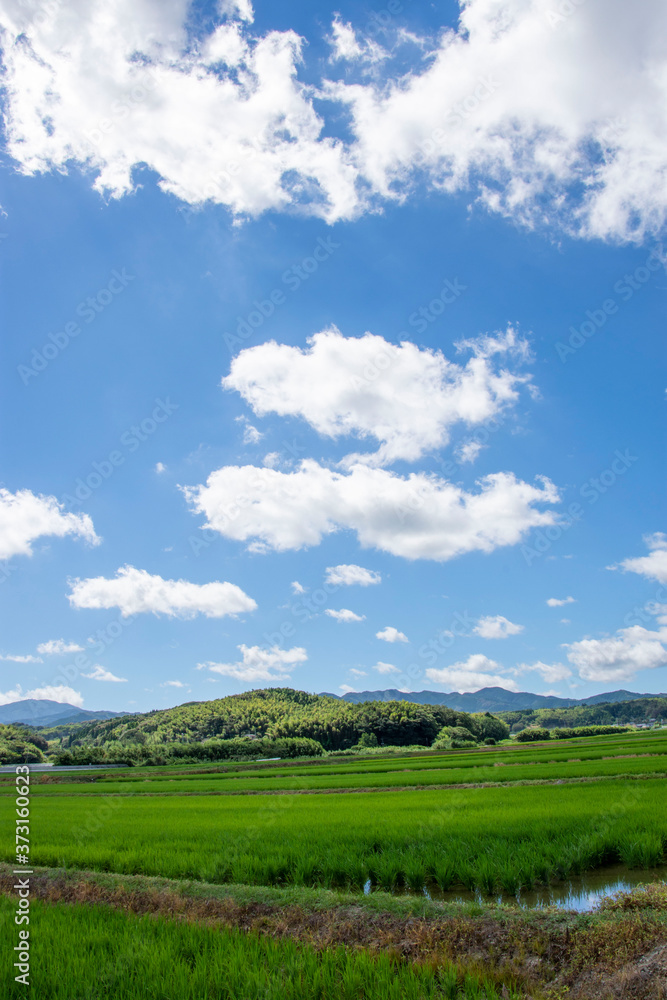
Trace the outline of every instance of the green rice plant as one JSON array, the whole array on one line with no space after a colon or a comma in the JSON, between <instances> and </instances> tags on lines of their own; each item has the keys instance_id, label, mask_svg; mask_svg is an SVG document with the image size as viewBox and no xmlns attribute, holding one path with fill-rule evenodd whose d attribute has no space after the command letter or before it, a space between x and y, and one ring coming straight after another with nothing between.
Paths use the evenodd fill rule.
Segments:
<instances>
[{"instance_id":1,"label":"green rice plant","mask_svg":"<svg viewBox=\"0 0 667 1000\"><path fill-rule=\"evenodd\" d=\"M487 855L483 855L478 858L473 867L474 887L489 895L493 894L497 880L496 867L491 859Z\"/></svg>"},{"instance_id":2,"label":"green rice plant","mask_svg":"<svg viewBox=\"0 0 667 1000\"><path fill-rule=\"evenodd\" d=\"M442 891L446 891L450 889L454 883L456 878L456 868L450 861L444 859L436 863L433 867L433 878L438 887Z\"/></svg>"},{"instance_id":3,"label":"green rice plant","mask_svg":"<svg viewBox=\"0 0 667 1000\"><path fill-rule=\"evenodd\" d=\"M358 949L320 949L237 930L151 916L128 914L108 907L59 903L51 905L35 900L31 905L30 994L45 1000L240 1000L407 1000L500 1000L500 991L493 981L462 972L450 964L428 965L413 964ZM0 970L0 987L5 1000L24 1000L27 988L14 980L15 971L8 960ZM11 928L15 901L0 896L1 926ZM14 932L5 939L14 944Z\"/></svg>"},{"instance_id":4,"label":"green rice plant","mask_svg":"<svg viewBox=\"0 0 667 1000\"><path fill-rule=\"evenodd\" d=\"M425 888L426 880L426 873L423 865L413 862L409 862L405 868L405 884L411 891L420 892Z\"/></svg>"},{"instance_id":5,"label":"green rice plant","mask_svg":"<svg viewBox=\"0 0 667 1000\"><path fill-rule=\"evenodd\" d=\"M97 817L96 806L89 798L32 797L31 818L38 835L33 838L31 860L35 865L253 884L302 884L335 888L354 885L360 892L367 876L374 885L393 891L402 886L432 880L446 889L460 883L472 890L515 892L519 886L560 879L605 863L612 857L638 857L638 864L659 864L667 831L667 783L616 781L575 785L515 786L439 791L418 790L330 795L121 797L105 819L90 826L90 816ZM10 821L11 799L0 800L0 814ZM0 859L12 861L9 842L0 845ZM647 862L630 846L644 843ZM615 802L623 803L623 810L612 811Z\"/></svg>"},{"instance_id":6,"label":"green rice plant","mask_svg":"<svg viewBox=\"0 0 667 1000\"><path fill-rule=\"evenodd\" d=\"M619 853L622 861L630 868L649 868L659 866L664 860L663 838L654 834L645 834L623 840L619 846Z\"/></svg>"}]
</instances>

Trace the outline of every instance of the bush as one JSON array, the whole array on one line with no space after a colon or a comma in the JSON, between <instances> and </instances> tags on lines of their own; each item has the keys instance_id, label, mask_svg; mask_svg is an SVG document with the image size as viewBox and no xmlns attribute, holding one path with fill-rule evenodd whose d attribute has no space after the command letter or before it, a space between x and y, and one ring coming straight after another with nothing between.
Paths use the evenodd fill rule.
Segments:
<instances>
[{"instance_id":1,"label":"bush","mask_svg":"<svg viewBox=\"0 0 667 1000\"><path fill-rule=\"evenodd\" d=\"M473 739L458 739L456 738L451 740L451 749L474 749L478 747L478 743Z\"/></svg>"},{"instance_id":2,"label":"bush","mask_svg":"<svg viewBox=\"0 0 667 1000\"><path fill-rule=\"evenodd\" d=\"M602 735L622 734L634 731L633 727L596 725L568 728L555 729L552 734L555 739L564 739L578 737L588 737Z\"/></svg>"},{"instance_id":3,"label":"bush","mask_svg":"<svg viewBox=\"0 0 667 1000\"><path fill-rule=\"evenodd\" d=\"M444 726L440 731L435 741L432 746L433 749L448 749L453 747L454 741L475 742L475 736L469 729L459 726L454 727L448 726Z\"/></svg>"},{"instance_id":4,"label":"bush","mask_svg":"<svg viewBox=\"0 0 667 1000\"><path fill-rule=\"evenodd\" d=\"M246 738L223 740L214 739L198 742L165 744L155 747L140 744L108 743L104 747L88 746L76 747L69 751L58 751L54 756L54 762L65 765L98 764L114 764L126 766L162 764L178 762L185 763L213 762L223 760L244 760L268 757L292 758L323 756L324 750L320 743L309 738L294 737L288 738L251 740Z\"/></svg>"},{"instance_id":5,"label":"bush","mask_svg":"<svg viewBox=\"0 0 667 1000\"><path fill-rule=\"evenodd\" d=\"M484 745L487 746L493 746L497 744L497 740L492 738L486 738L484 741Z\"/></svg>"},{"instance_id":6,"label":"bush","mask_svg":"<svg viewBox=\"0 0 667 1000\"><path fill-rule=\"evenodd\" d=\"M377 736L373 733L363 733L359 740L353 749L360 749L376 747L378 746L378 741Z\"/></svg>"},{"instance_id":7,"label":"bush","mask_svg":"<svg viewBox=\"0 0 667 1000\"><path fill-rule=\"evenodd\" d=\"M491 739L495 742L508 738L510 734L510 728L508 724L487 712L487 713L475 715L472 718L474 729L474 735L479 740L484 740Z\"/></svg>"},{"instance_id":8,"label":"bush","mask_svg":"<svg viewBox=\"0 0 667 1000\"><path fill-rule=\"evenodd\" d=\"M538 727L531 727L521 731L516 734L516 741L521 742L542 741L550 739L551 735L549 729Z\"/></svg>"}]
</instances>

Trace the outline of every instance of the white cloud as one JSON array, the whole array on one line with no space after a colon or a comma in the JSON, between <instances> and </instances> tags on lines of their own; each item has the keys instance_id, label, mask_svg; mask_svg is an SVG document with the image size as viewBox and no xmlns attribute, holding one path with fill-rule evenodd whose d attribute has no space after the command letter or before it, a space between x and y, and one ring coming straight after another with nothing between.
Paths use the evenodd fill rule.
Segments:
<instances>
[{"instance_id":1,"label":"white cloud","mask_svg":"<svg viewBox=\"0 0 667 1000\"><path fill-rule=\"evenodd\" d=\"M462 464L470 463L474 462L483 447L482 443L475 441L466 441L457 448L457 459Z\"/></svg>"},{"instance_id":2,"label":"white cloud","mask_svg":"<svg viewBox=\"0 0 667 1000\"><path fill-rule=\"evenodd\" d=\"M242 654L242 661L233 663L221 663L209 662L196 665L200 669L207 669L211 672L246 682L267 681L284 681L290 678L289 668L308 660L306 650L300 647L284 650L278 646L273 646L267 649L258 646L248 647L243 644L238 647Z\"/></svg>"},{"instance_id":3,"label":"white cloud","mask_svg":"<svg viewBox=\"0 0 667 1000\"><path fill-rule=\"evenodd\" d=\"M159 474L163 474L166 470L166 466L161 462L157 462L155 468L155 472Z\"/></svg>"},{"instance_id":4,"label":"white cloud","mask_svg":"<svg viewBox=\"0 0 667 1000\"><path fill-rule=\"evenodd\" d=\"M373 188L387 198L404 199L415 169L419 167L432 186L446 193L469 189L486 207L532 226L556 221L580 235L608 238L639 238L648 230L659 231L667 214L665 135L667 131L667 75L665 71L667 10L660 0L649 0L642 8L641 25L633 8L622 0L589 0L569 17L550 0L470 0L461 7L459 31L442 31L429 59L395 80L369 85L332 83L329 94L349 105L356 142L352 147L357 165Z\"/></svg>"},{"instance_id":5,"label":"white cloud","mask_svg":"<svg viewBox=\"0 0 667 1000\"><path fill-rule=\"evenodd\" d=\"M620 565L622 569L639 574L649 579L654 580L662 584L667 584L667 537L662 531L652 535L646 536L644 540L649 550L649 555L641 557L624 559Z\"/></svg>"},{"instance_id":6,"label":"white cloud","mask_svg":"<svg viewBox=\"0 0 667 1000\"><path fill-rule=\"evenodd\" d=\"M242 440L244 445L255 444L259 442L264 436L262 432L261 432L244 417L241 416L236 418L236 422L242 423L243 427L243 436Z\"/></svg>"},{"instance_id":7,"label":"white cloud","mask_svg":"<svg viewBox=\"0 0 667 1000\"><path fill-rule=\"evenodd\" d=\"M546 478L531 486L505 471L480 478L477 492L467 492L461 487L425 473L415 473L405 478L386 470L357 465L344 474L324 467L312 460L305 460L292 473L251 466L229 466L213 472L204 486L182 488L194 512L206 515L206 526L239 541L250 541L251 551L299 549L318 544L324 536L345 528L356 532L360 544L410 559L448 560L470 551L491 552L500 546L517 544L530 528L555 523L554 512L537 510L534 505L558 502L558 493Z\"/></svg>"},{"instance_id":8,"label":"white cloud","mask_svg":"<svg viewBox=\"0 0 667 1000\"><path fill-rule=\"evenodd\" d=\"M407 643L409 641L406 635L392 626L388 626L375 634L377 638L390 643L400 642Z\"/></svg>"},{"instance_id":9,"label":"white cloud","mask_svg":"<svg viewBox=\"0 0 667 1000\"><path fill-rule=\"evenodd\" d=\"M380 62L388 56L384 49L376 42L368 38L364 38L360 41L350 23L345 21L343 23L337 14L332 24L332 35L329 40L332 47L332 61L342 61L373 64Z\"/></svg>"},{"instance_id":10,"label":"white cloud","mask_svg":"<svg viewBox=\"0 0 667 1000\"><path fill-rule=\"evenodd\" d=\"M252 21L250 4L242 0L224 3L229 20L195 43L188 40L189 0L90 0L85 4L46 4L33 11L14 3L2 13L9 103L7 128L9 150L25 173L65 168L74 161L87 166L97 190L118 197L134 190L133 170L142 163L160 175L160 188L195 206L210 201L228 206L235 215L244 216L299 205L325 219L348 218L358 209L355 185L358 173L340 141L320 135L324 124L313 108L312 90L299 82L296 73L302 58L302 39L293 31L270 31L262 36L251 35L243 23Z\"/></svg>"},{"instance_id":11,"label":"white cloud","mask_svg":"<svg viewBox=\"0 0 667 1000\"><path fill-rule=\"evenodd\" d=\"M571 620L567 618L562 618L561 620L560 618L560 623L565 624L570 624L571 622Z\"/></svg>"},{"instance_id":12,"label":"white cloud","mask_svg":"<svg viewBox=\"0 0 667 1000\"><path fill-rule=\"evenodd\" d=\"M503 639L523 631L525 626L512 623L508 619L501 615L494 616L486 616L479 619L476 625L473 629L473 633L485 639Z\"/></svg>"},{"instance_id":13,"label":"white cloud","mask_svg":"<svg viewBox=\"0 0 667 1000\"><path fill-rule=\"evenodd\" d=\"M307 71L298 79L305 43L294 31L253 31L250 0L223 0L218 9L224 20L194 42L188 38L188 0L89 0L87 4L3 5L8 147L23 173L66 169L73 163L84 165L98 189L117 197L134 189L133 168L144 163L159 175L161 188L188 203L217 202L240 216L293 208L333 221L374 209L384 200L404 200L418 191L417 179L443 194L464 191L489 209L529 225L558 224L585 237L636 238L661 228L667 215L665 173L667 10L661 0L644 0L640 18L627 0L588 0L569 16L548 0L470 0L461 6L459 27L421 40L411 68L401 56L390 65L382 48L336 17L332 27L333 59L387 67L363 82L319 79ZM343 141L326 133L347 113L351 136Z\"/></svg>"},{"instance_id":14,"label":"white cloud","mask_svg":"<svg viewBox=\"0 0 667 1000\"><path fill-rule=\"evenodd\" d=\"M161 687L165 687L184 688L188 686L185 683L179 680L173 680L171 681L166 681L160 684Z\"/></svg>"},{"instance_id":15,"label":"white cloud","mask_svg":"<svg viewBox=\"0 0 667 1000\"><path fill-rule=\"evenodd\" d=\"M546 683L557 683L572 676L572 672L568 667L561 663L551 664L547 664L540 661L530 664L520 664L514 672L518 675L530 672L535 672L539 674Z\"/></svg>"},{"instance_id":16,"label":"white cloud","mask_svg":"<svg viewBox=\"0 0 667 1000\"><path fill-rule=\"evenodd\" d=\"M91 672L81 675L85 678L103 682L127 682L127 678L121 678L116 676L105 668L100 665L94 665Z\"/></svg>"},{"instance_id":17,"label":"white cloud","mask_svg":"<svg viewBox=\"0 0 667 1000\"><path fill-rule=\"evenodd\" d=\"M334 609L325 609L325 614L333 618L339 622L347 623L364 621L366 616L360 616L348 609L332 610Z\"/></svg>"},{"instance_id":18,"label":"white cloud","mask_svg":"<svg viewBox=\"0 0 667 1000\"><path fill-rule=\"evenodd\" d=\"M365 671L355 668L351 668L349 672L350 672L350 674L356 677L363 677L368 675Z\"/></svg>"},{"instance_id":19,"label":"white cloud","mask_svg":"<svg viewBox=\"0 0 667 1000\"><path fill-rule=\"evenodd\" d=\"M516 682L497 672L503 669L501 665L482 654L472 654L466 661L458 662L446 668L440 669L430 668L426 669L426 677L430 680L448 687L461 693L466 692L473 692L485 687L501 687L510 691L519 691Z\"/></svg>"},{"instance_id":20,"label":"white cloud","mask_svg":"<svg viewBox=\"0 0 667 1000\"><path fill-rule=\"evenodd\" d=\"M298 581L294 581L290 584L293 594L299 595L305 593L305 589Z\"/></svg>"},{"instance_id":21,"label":"white cloud","mask_svg":"<svg viewBox=\"0 0 667 1000\"><path fill-rule=\"evenodd\" d=\"M46 655L63 655L83 651L83 647L74 642L67 642L63 639L50 640L40 643L37 647L37 652Z\"/></svg>"},{"instance_id":22,"label":"white cloud","mask_svg":"<svg viewBox=\"0 0 667 1000\"><path fill-rule=\"evenodd\" d=\"M568 660L574 665L583 680L597 682L622 682L631 680L638 671L657 668L667 665L667 619L660 615L662 627L655 631L648 630L642 626L633 626L619 630L615 636L598 639L586 639L566 645Z\"/></svg>"},{"instance_id":23,"label":"white cloud","mask_svg":"<svg viewBox=\"0 0 667 1000\"><path fill-rule=\"evenodd\" d=\"M23 692L18 684L15 689L7 692L0 692L0 706L24 700L49 700L64 704L68 704L78 707L83 707L83 698L80 693L67 686L61 685L36 688Z\"/></svg>"},{"instance_id":24,"label":"white cloud","mask_svg":"<svg viewBox=\"0 0 667 1000\"><path fill-rule=\"evenodd\" d=\"M72 591L68 598L73 607L94 609L118 607L124 617L147 612L186 619L193 618L198 614L218 618L229 615L234 616L257 608L256 602L235 585L218 581L199 585L183 580L166 580L158 575L151 575L146 571L127 565L118 570L115 578L110 579L102 577L70 581Z\"/></svg>"},{"instance_id":25,"label":"white cloud","mask_svg":"<svg viewBox=\"0 0 667 1000\"><path fill-rule=\"evenodd\" d=\"M343 691L344 695L346 693L351 693L356 692L356 689L346 684L343 684L339 685L339 690Z\"/></svg>"},{"instance_id":26,"label":"white cloud","mask_svg":"<svg viewBox=\"0 0 667 1000\"><path fill-rule=\"evenodd\" d=\"M376 572L354 564L343 564L333 567L327 567L325 579L325 583L339 586L357 585L366 586L380 583L382 578L380 574Z\"/></svg>"},{"instance_id":27,"label":"white cloud","mask_svg":"<svg viewBox=\"0 0 667 1000\"><path fill-rule=\"evenodd\" d=\"M9 661L19 663L38 663L43 662L41 657L37 657L30 654L20 655L6 654L8 655L0 655L0 661Z\"/></svg>"},{"instance_id":28,"label":"white cloud","mask_svg":"<svg viewBox=\"0 0 667 1000\"><path fill-rule=\"evenodd\" d=\"M575 603L575 599L571 596L569 596L563 599L553 598L547 599L546 604L550 607L559 607L574 603Z\"/></svg>"},{"instance_id":29,"label":"white cloud","mask_svg":"<svg viewBox=\"0 0 667 1000\"><path fill-rule=\"evenodd\" d=\"M81 538L93 545L99 544L100 539L95 533L92 521L88 515L82 514L66 513L62 504L53 496L36 495L27 489L18 491L14 494L5 489L0 489L0 559L8 559L16 555L32 555L32 543L39 538L45 536L63 537L69 535Z\"/></svg>"},{"instance_id":30,"label":"white cloud","mask_svg":"<svg viewBox=\"0 0 667 1000\"><path fill-rule=\"evenodd\" d=\"M380 674L387 675L387 674L400 673L400 670L396 666L382 661L379 661L371 668Z\"/></svg>"},{"instance_id":31,"label":"white cloud","mask_svg":"<svg viewBox=\"0 0 667 1000\"><path fill-rule=\"evenodd\" d=\"M510 328L504 334L462 342L460 348L473 354L464 365L448 360L439 350L423 349L406 340L397 347L376 334L345 338L334 326L309 337L309 349L269 341L241 351L232 359L230 374L222 379L223 388L238 391L259 416L273 412L283 416L300 416L322 435L333 438L351 435L380 442L379 451L346 458L347 465L356 460L382 465L401 459L411 461L448 443L450 428L460 422L470 426L488 420L517 399L519 386L529 377L509 370L510 359L519 365L528 358L527 343ZM503 358L502 364L496 365L496 354Z\"/></svg>"}]
</instances>

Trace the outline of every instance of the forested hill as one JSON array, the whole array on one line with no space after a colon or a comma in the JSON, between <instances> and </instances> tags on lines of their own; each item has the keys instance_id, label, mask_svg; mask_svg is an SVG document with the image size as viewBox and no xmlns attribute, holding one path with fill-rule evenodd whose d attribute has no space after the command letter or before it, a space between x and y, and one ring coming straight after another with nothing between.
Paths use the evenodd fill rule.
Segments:
<instances>
[{"instance_id":1,"label":"forested hill","mask_svg":"<svg viewBox=\"0 0 667 1000\"><path fill-rule=\"evenodd\" d=\"M47 738L62 737L62 745L101 744L130 738L153 745L204 740L210 738L227 739L251 734L260 737L305 737L317 740L328 750L346 748L356 743L365 733L374 733L380 743L399 745L430 745L443 726L471 726L471 715L441 706L419 705L402 701L354 705L329 696L310 694L284 687L247 692L211 701L189 703L170 709L71 726L54 727L41 731Z\"/></svg>"},{"instance_id":2,"label":"forested hill","mask_svg":"<svg viewBox=\"0 0 667 1000\"><path fill-rule=\"evenodd\" d=\"M374 734L381 745L430 745L444 726L461 726L480 736L493 736L491 718L488 714L470 714L440 705L426 705L403 701L352 703L331 696L311 694L286 688L273 688L248 692L210 701L187 703L171 709L39 730L49 740L60 739L63 747L87 745L100 746L118 741L159 746L172 743L185 743L213 738L226 739L249 735L274 738L301 737L315 739L327 750L345 749L355 744L366 734ZM667 719L667 699L651 698L619 703L497 713L515 731L529 725L552 727L623 724Z\"/></svg>"}]
</instances>

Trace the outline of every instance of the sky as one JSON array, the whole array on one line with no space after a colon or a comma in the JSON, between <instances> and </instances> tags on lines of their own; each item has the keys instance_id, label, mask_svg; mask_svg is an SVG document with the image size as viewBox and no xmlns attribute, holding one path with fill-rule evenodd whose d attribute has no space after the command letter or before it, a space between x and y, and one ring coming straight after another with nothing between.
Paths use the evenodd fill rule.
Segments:
<instances>
[{"instance_id":1,"label":"sky","mask_svg":"<svg viewBox=\"0 0 667 1000\"><path fill-rule=\"evenodd\" d=\"M664 500L665 294L667 287L667 8L658 0L634 8L620 0L469 0L464 4L388 0L384 4L165 0L4 0L0 25L5 70L0 174L2 297L2 426L0 486L0 703L44 697L94 710L143 711L275 685L340 695L351 690L474 691L487 686L580 698L610 690L667 692L667 542Z\"/></svg>"}]
</instances>

